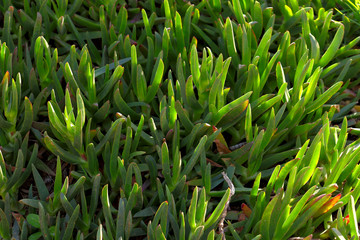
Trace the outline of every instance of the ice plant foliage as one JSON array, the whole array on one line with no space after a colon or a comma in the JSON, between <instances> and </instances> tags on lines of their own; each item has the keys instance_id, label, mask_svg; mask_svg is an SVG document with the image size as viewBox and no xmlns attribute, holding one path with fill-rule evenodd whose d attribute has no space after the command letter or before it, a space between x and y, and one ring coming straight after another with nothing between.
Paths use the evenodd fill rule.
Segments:
<instances>
[{"instance_id":1,"label":"ice plant foliage","mask_svg":"<svg viewBox=\"0 0 360 240\"><path fill-rule=\"evenodd\" d=\"M7 239L194 239L289 239L293 237L324 239L359 239L360 155L359 92L360 52L358 48L360 28L359 2L354 0L321 1L269 0L138 1L56 0L17 1L3 0L0 6L0 155L0 239Z\"/></svg>"}]
</instances>

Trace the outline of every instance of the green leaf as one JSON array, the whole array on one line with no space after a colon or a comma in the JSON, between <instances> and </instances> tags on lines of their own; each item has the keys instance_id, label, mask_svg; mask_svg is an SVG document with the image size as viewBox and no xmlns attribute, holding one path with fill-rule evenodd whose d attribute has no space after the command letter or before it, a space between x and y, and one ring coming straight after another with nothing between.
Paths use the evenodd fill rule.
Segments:
<instances>
[{"instance_id":1,"label":"green leaf","mask_svg":"<svg viewBox=\"0 0 360 240\"><path fill-rule=\"evenodd\" d=\"M108 230L109 237L112 237L112 233L115 231L115 227L113 219L110 208L111 207L108 192L108 185L105 185L102 190L101 196L101 200L103 209L103 213L105 218L106 225Z\"/></svg>"},{"instance_id":2,"label":"green leaf","mask_svg":"<svg viewBox=\"0 0 360 240\"><path fill-rule=\"evenodd\" d=\"M114 93L114 99L115 105L120 112L124 115L126 116L130 115L132 119L137 119L139 118L139 114L129 107L129 106L125 101L121 95L119 89L116 89Z\"/></svg>"},{"instance_id":3,"label":"green leaf","mask_svg":"<svg viewBox=\"0 0 360 240\"><path fill-rule=\"evenodd\" d=\"M30 129L32 125L33 119L33 107L30 100L26 97L25 98L24 102L25 108L25 113L24 117L20 130L21 133L23 134L27 133Z\"/></svg>"},{"instance_id":4,"label":"green leaf","mask_svg":"<svg viewBox=\"0 0 360 240\"><path fill-rule=\"evenodd\" d=\"M245 25L245 20L244 15L242 9L242 7L240 3L240 0L232 0L232 4L234 13L237 20L239 24Z\"/></svg>"},{"instance_id":5,"label":"green leaf","mask_svg":"<svg viewBox=\"0 0 360 240\"><path fill-rule=\"evenodd\" d=\"M233 27L230 18L227 18L224 27L224 36L227 48L227 51L230 57L232 58L232 62L233 62L235 66L238 66L240 64L240 60L238 55L237 53L234 36Z\"/></svg>"},{"instance_id":6,"label":"green leaf","mask_svg":"<svg viewBox=\"0 0 360 240\"><path fill-rule=\"evenodd\" d=\"M345 25L341 24L336 33L330 45L327 49L323 56L320 58L319 62L319 66L323 67L327 65L332 59L336 54L336 53L338 50L339 46L340 46L344 36L344 26Z\"/></svg>"},{"instance_id":7,"label":"green leaf","mask_svg":"<svg viewBox=\"0 0 360 240\"><path fill-rule=\"evenodd\" d=\"M353 196L350 196L350 204L348 205L349 219L350 223L349 221L351 236L355 237L353 238L355 239L359 239L359 231L357 217L355 208L355 204Z\"/></svg>"},{"instance_id":8,"label":"green leaf","mask_svg":"<svg viewBox=\"0 0 360 240\"><path fill-rule=\"evenodd\" d=\"M86 154L89 168L89 170L92 175L96 175L99 171L99 167L98 160L96 155L95 148L93 143L91 143L87 146L86 150Z\"/></svg>"},{"instance_id":9,"label":"green leaf","mask_svg":"<svg viewBox=\"0 0 360 240\"><path fill-rule=\"evenodd\" d=\"M258 173L256 177L252 188L250 194L249 199L252 206L255 206L257 197L260 184L261 177L261 173Z\"/></svg>"},{"instance_id":10,"label":"green leaf","mask_svg":"<svg viewBox=\"0 0 360 240\"><path fill-rule=\"evenodd\" d=\"M226 203L229 201L230 197L230 188L228 188L220 201L214 210L211 215L206 221L204 225L204 229L208 229L209 227L219 220L221 215L224 210Z\"/></svg>"},{"instance_id":11,"label":"green leaf","mask_svg":"<svg viewBox=\"0 0 360 240\"><path fill-rule=\"evenodd\" d=\"M147 93L147 84L146 79L144 73L140 64L138 64L137 68L136 83L136 87L135 91L140 102L141 101L145 101L145 97Z\"/></svg>"},{"instance_id":12,"label":"green leaf","mask_svg":"<svg viewBox=\"0 0 360 240\"><path fill-rule=\"evenodd\" d=\"M308 190L301 198L298 203L297 203L293 209L290 214L283 223L279 222L276 228L274 236L278 236L279 238L279 234L285 234L282 230L283 228L286 232L286 229L290 229L289 228L298 217L299 214L301 210L302 210L306 203L310 198L314 191L316 186L314 186Z\"/></svg>"},{"instance_id":13,"label":"green leaf","mask_svg":"<svg viewBox=\"0 0 360 240\"><path fill-rule=\"evenodd\" d=\"M196 224L199 225L203 225L205 221L207 207L207 203L208 203L206 199L206 191L204 187L203 187L201 191L199 200L198 201L198 205L196 211Z\"/></svg>"},{"instance_id":14,"label":"green leaf","mask_svg":"<svg viewBox=\"0 0 360 240\"><path fill-rule=\"evenodd\" d=\"M63 238L64 239L71 239L72 237L73 231L75 227L76 221L78 219L80 210L80 205L77 205L67 224Z\"/></svg>"},{"instance_id":15,"label":"green leaf","mask_svg":"<svg viewBox=\"0 0 360 240\"><path fill-rule=\"evenodd\" d=\"M325 92L319 96L316 100L311 103L308 104L305 111L306 114L310 113L318 109L319 108L329 100L341 87L343 83L344 82L337 82L332 86Z\"/></svg>"},{"instance_id":16,"label":"green leaf","mask_svg":"<svg viewBox=\"0 0 360 240\"><path fill-rule=\"evenodd\" d=\"M272 214L274 214L275 206L277 203L279 199L280 195L278 193L269 203L266 207L264 211L260 225L260 230L261 234L263 237L263 239L271 239L274 229L271 229L270 226Z\"/></svg>"},{"instance_id":17,"label":"green leaf","mask_svg":"<svg viewBox=\"0 0 360 240\"><path fill-rule=\"evenodd\" d=\"M259 168L260 168L262 160L262 151L261 147L264 135L264 130L261 130L261 131L257 136L250 150L248 160L248 167L247 172L248 176L251 176L256 173Z\"/></svg>"},{"instance_id":18,"label":"green leaf","mask_svg":"<svg viewBox=\"0 0 360 240\"><path fill-rule=\"evenodd\" d=\"M40 200L45 201L46 201L47 197L50 195L46 185L45 184L45 183L40 175L34 165L32 165L32 169L33 175L38 191L40 199Z\"/></svg>"},{"instance_id":19,"label":"green leaf","mask_svg":"<svg viewBox=\"0 0 360 240\"><path fill-rule=\"evenodd\" d=\"M223 107L213 116L212 121L212 125L217 125L222 119L226 117L227 114L232 113L230 112L236 108L239 108L236 114L237 117L245 110L249 102L249 100L248 100L252 93L253 92L249 92L244 95L229 103Z\"/></svg>"},{"instance_id":20,"label":"green leaf","mask_svg":"<svg viewBox=\"0 0 360 240\"><path fill-rule=\"evenodd\" d=\"M7 219L5 212L0 207L0 235L5 239L11 239L10 226L10 224Z\"/></svg>"},{"instance_id":21,"label":"green leaf","mask_svg":"<svg viewBox=\"0 0 360 240\"><path fill-rule=\"evenodd\" d=\"M158 90L163 76L164 70L164 64L162 60L163 59L160 59L159 64L156 70L155 70L156 72L153 80L151 84L148 88L148 91L145 98L145 102L149 103L152 101L156 94Z\"/></svg>"},{"instance_id":22,"label":"green leaf","mask_svg":"<svg viewBox=\"0 0 360 240\"><path fill-rule=\"evenodd\" d=\"M2 41L7 43L7 46L8 44L10 50L13 51L15 46L11 35L11 30L13 22L13 16L14 8L13 6L9 6L8 10L5 13L5 15L3 11L4 18L3 21L4 21L4 25L2 33Z\"/></svg>"},{"instance_id":23,"label":"green leaf","mask_svg":"<svg viewBox=\"0 0 360 240\"><path fill-rule=\"evenodd\" d=\"M162 202L157 211L153 219L152 226L154 228L160 223L161 228L162 232L166 232L167 224L168 207L169 205L167 201L163 201L165 202Z\"/></svg>"},{"instance_id":24,"label":"green leaf","mask_svg":"<svg viewBox=\"0 0 360 240\"><path fill-rule=\"evenodd\" d=\"M117 66L114 71L109 80L106 82L104 86L100 91L97 96L97 98L99 102L103 100L114 88L115 84L120 80L124 72L124 68L121 66Z\"/></svg>"},{"instance_id":25,"label":"green leaf","mask_svg":"<svg viewBox=\"0 0 360 240\"><path fill-rule=\"evenodd\" d=\"M47 213L46 215L45 210L41 202L38 202L39 212L39 216L40 228L43 236L45 240L50 240L51 238L50 232L48 226Z\"/></svg>"},{"instance_id":26,"label":"green leaf","mask_svg":"<svg viewBox=\"0 0 360 240\"><path fill-rule=\"evenodd\" d=\"M320 156L321 146L321 142L319 142L316 146L314 151L312 152L311 153L311 158L308 170L305 173L302 177L303 178L297 179L297 181L295 191L296 192L298 192L299 189L309 181L314 172L319 160Z\"/></svg>"},{"instance_id":27,"label":"green leaf","mask_svg":"<svg viewBox=\"0 0 360 240\"><path fill-rule=\"evenodd\" d=\"M100 184L101 178L100 174L97 174L93 179L93 183L91 192L91 196L89 210L89 215L91 219L94 215L98 206L99 195L100 191Z\"/></svg>"},{"instance_id":28,"label":"green leaf","mask_svg":"<svg viewBox=\"0 0 360 240\"><path fill-rule=\"evenodd\" d=\"M117 176L117 164L116 166L118 156L119 154L120 142L122 126L122 122L121 121L118 125L117 123L114 133L113 141L111 145L112 146L111 151L110 160L109 158L110 164L109 163L110 170L110 174L111 180L114 182L116 180Z\"/></svg>"},{"instance_id":29,"label":"green leaf","mask_svg":"<svg viewBox=\"0 0 360 240\"><path fill-rule=\"evenodd\" d=\"M69 132L65 125L62 123L58 116L56 112L56 110L50 100L48 103L48 112L49 120L50 122L57 131L64 136L69 138L71 142L72 138L72 132Z\"/></svg>"},{"instance_id":30,"label":"green leaf","mask_svg":"<svg viewBox=\"0 0 360 240\"><path fill-rule=\"evenodd\" d=\"M72 33L75 37L75 38L80 45L80 46L84 46L85 44L85 43L77 28L76 27L73 22L69 15L66 15L65 18L66 23L67 23L70 28L69 28Z\"/></svg>"},{"instance_id":31,"label":"green leaf","mask_svg":"<svg viewBox=\"0 0 360 240\"><path fill-rule=\"evenodd\" d=\"M204 147L207 140L207 136L205 134L200 140L199 144L196 147L193 154L192 153L191 157L186 165L183 170L181 174L181 178L184 176L189 174L192 170L197 162L198 159L201 153L202 152L204 151Z\"/></svg>"},{"instance_id":32,"label":"green leaf","mask_svg":"<svg viewBox=\"0 0 360 240\"><path fill-rule=\"evenodd\" d=\"M122 59L121 59L117 61L116 65L116 67L114 63L111 63L107 66L106 66L99 68L95 69L95 78L105 73L106 72L106 68L108 68L108 70L111 70L115 68L118 68L118 65L123 65L128 62L132 60L131 59L130 57Z\"/></svg>"},{"instance_id":33,"label":"green leaf","mask_svg":"<svg viewBox=\"0 0 360 240\"><path fill-rule=\"evenodd\" d=\"M295 221L293 225L294 227L289 229L289 230L286 234L287 238L291 236L302 227L303 227L308 220L312 217L314 216L314 215L322 205L328 201L331 196L330 193L329 195L325 195L323 196L308 209Z\"/></svg>"},{"instance_id":34,"label":"green leaf","mask_svg":"<svg viewBox=\"0 0 360 240\"><path fill-rule=\"evenodd\" d=\"M68 191L67 196L68 200L70 201L76 197L77 195L81 190L82 189L85 182L86 178L85 176L81 176L73 185L71 185Z\"/></svg>"},{"instance_id":35,"label":"green leaf","mask_svg":"<svg viewBox=\"0 0 360 240\"><path fill-rule=\"evenodd\" d=\"M162 155L161 153L162 167L162 174L164 175L165 179L166 182L170 189L172 189L173 182L172 182L170 166L169 155L168 148L166 143L165 141L162 145L161 149Z\"/></svg>"},{"instance_id":36,"label":"green leaf","mask_svg":"<svg viewBox=\"0 0 360 240\"><path fill-rule=\"evenodd\" d=\"M67 151L66 151L58 145L48 136L46 132L44 134L44 142L47 148L54 154L58 156L65 161L74 164L86 165L86 161L82 158Z\"/></svg>"},{"instance_id":37,"label":"green leaf","mask_svg":"<svg viewBox=\"0 0 360 240\"><path fill-rule=\"evenodd\" d=\"M245 132L246 140L247 142L251 142L253 139L253 135L252 122L251 109L251 105L249 104L246 111L245 126Z\"/></svg>"},{"instance_id":38,"label":"green leaf","mask_svg":"<svg viewBox=\"0 0 360 240\"><path fill-rule=\"evenodd\" d=\"M179 117L180 121L186 130L186 131L190 132L193 128L194 126L190 119L189 120L188 112L184 109L179 101L176 101L175 106L176 111Z\"/></svg>"},{"instance_id":39,"label":"green leaf","mask_svg":"<svg viewBox=\"0 0 360 240\"><path fill-rule=\"evenodd\" d=\"M59 202L61 189L62 181L62 169L61 162L59 157L57 157L56 173L54 185L54 196L53 200L54 206L58 206L57 205Z\"/></svg>"},{"instance_id":40,"label":"green leaf","mask_svg":"<svg viewBox=\"0 0 360 240\"><path fill-rule=\"evenodd\" d=\"M331 228L332 233L340 240L346 240L346 239L339 230L335 228ZM343 221L342 219L341 221Z\"/></svg>"},{"instance_id":41,"label":"green leaf","mask_svg":"<svg viewBox=\"0 0 360 240\"><path fill-rule=\"evenodd\" d=\"M143 10L141 11L143 20L146 33L147 36L151 38L153 38L153 33L152 35L151 27L149 23L149 20L146 13L145 9L141 9Z\"/></svg>"},{"instance_id":42,"label":"green leaf","mask_svg":"<svg viewBox=\"0 0 360 240\"><path fill-rule=\"evenodd\" d=\"M193 192L191 200L190 205L188 212L188 218L189 224L193 232L195 230L197 226L196 225L196 217L198 196L198 189L196 186Z\"/></svg>"},{"instance_id":43,"label":"green leaf","mask_svg":"<svg viewBox=\"0 0 360 240\"><path fill-rule=\"evenodd\" d=\"M17 156L15 170L13 174L8 180L6 184L7 186L5 190L6 191L7 191L14 187L16 183L19 179L22 174L24 162L24 157L21 149L18 153Z\"/></svg>"},{"instance_id":44,"label":"green leaf","mask_svg":"<svg viewBox=\"0 0 360 240\"><path fill-rule=\"evenodd\" d=\"M199 240L203 234L205 228L203 227L205 226L199 226L194 230L195 231L191 233L189 237L189 240Z\"/></svg>"},{"instance_id":45,"label":"green leaf","mask_svg":"<svg viewBox=\"0 0 360 240\"><path fill-rule=\"evenodd\" d=\"M40 228L40 220L39 215L35 214L30 214L26 216L26 219L28 223L32 226L36 228Z\"/></svg>"},{"instance_id":46,"label":"green leaf","mask_svg":"<svg viewBox=\"0 0 360 240\"><path fill-rule=\"evenodd\" d=\"M29 240L36 240L42 237L42 233L40 232L36 232L32 234L31 234L28 239Z\"/></svg>"},{"instance_id":47,"label":"green leaf","mask_svg":"<svg viewBox=\"0 0 360 240\"><path fill-rule=\"evenodd\" d=\"M200 69L198 57L198 53L195 44L193 44L190 53L190 67L192 78L194 82L196 87L199 89L200 87L200 81L199 83L200 75Z\"/></svg>"},{"instance_id":48,"label":"green leaf","mask_svg":"<svg viewBox=\"0 0 360 240\"><path fill-rule=\"evenodd\" d=\"M253 92L251 96L251 100L253 101L259 98L260 96L260 90L261 92L260 86L261 82L260 81L260 77L258 69L254 64L250 64L248 68L248 76L246 84L245 92L249 92L252 90Z\"/></svg>"},{"instance_id":49,"label":"green leaf","mask_svg":"<svg viewBox=\"0 0 360 240\"><path fill-rule=\"evenodd\" d=\"M166 240L166 238L161 228L161 225L159 225L156 227L155 234L155 238L158 240Z\"/></svg>"},{"instance_id":50,"label":"green leaf","mask_svg":"<svg viewBox=\"0 0 360 240\"><path fill-rule=\"evenodd\" d=\"M132 128L129 126L127 127L126 136L124 148L122 154L122 159L124 159L126 165L127 165L129 160L130 160L130 157L131 143L133 139L132 138Z\"/></svg>"},{"instance_id":51,"label":"green leaf","mask_svg":"<svg viewBox=\"0 0 360 240\"><path fill-rule=\"evenodd\" d=\"M191 19L193 15L193 12L194 6L192 3L191 6L190 4L186 10L186 11L183 23L183 27L184 37L185 45L186 49L189 49L190 44L191 28Z\"/></svg>"},{"instance_id":52,"label":"green leaf","mask_svg":"<svg viewBox=\"0 0 360 240\"><path fill-rule=\"evenodd\" d=\"M192 27L199 36L204 40L214 53L218 53L220 52L219 48L211 39L203 30L193 23L191 25ZM178 52L182 52L183 47L181 50L181 51Z\"/></svg>"}]
</instances>

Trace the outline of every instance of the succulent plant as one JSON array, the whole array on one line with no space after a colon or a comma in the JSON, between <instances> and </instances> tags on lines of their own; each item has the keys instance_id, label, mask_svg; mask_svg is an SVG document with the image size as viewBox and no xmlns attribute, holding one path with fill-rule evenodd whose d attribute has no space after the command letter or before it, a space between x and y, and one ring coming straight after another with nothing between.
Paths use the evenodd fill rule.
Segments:
<instances>
[{"instance_id":1,"label":"succulent plant","mask_svg":"<svg viewBox=\"0 0 360 240\"><path fill-rule=\"evenodd\" d=\"M0 75L0 235L2 239L270 239L313 238L358 239L359 199L360 195L359 88L359 6L356 0L319 1L269 0L148 1L122 0L100 1L93 0L21 1L4 0L0 6Z\"/></svg>"}]
</instances>

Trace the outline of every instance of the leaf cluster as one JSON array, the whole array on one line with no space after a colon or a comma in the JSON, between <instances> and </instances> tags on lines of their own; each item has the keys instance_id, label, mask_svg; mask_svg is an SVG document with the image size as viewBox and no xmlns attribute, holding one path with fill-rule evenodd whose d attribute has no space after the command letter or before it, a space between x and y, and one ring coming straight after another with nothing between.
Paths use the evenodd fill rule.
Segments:
<instances>
[{"instance_id":1,"label":"leaf cluster","mask_svg":"<svg viewBox=\"0 0 360 240\"><path fill-rule=\"evenodd\" d=\"M0 31L0 210L0 236L4 239L128 239L287 239L291 237L353 239L359 239L360 155L359 92L360 53L356 46L360 40L357 36L359 15L356 1L285 0L275 1L216 0L194 1L170 0L161 1L87 0L3 0L0 6L0 19L4 19Z\"/></svg>"}]
</instances>

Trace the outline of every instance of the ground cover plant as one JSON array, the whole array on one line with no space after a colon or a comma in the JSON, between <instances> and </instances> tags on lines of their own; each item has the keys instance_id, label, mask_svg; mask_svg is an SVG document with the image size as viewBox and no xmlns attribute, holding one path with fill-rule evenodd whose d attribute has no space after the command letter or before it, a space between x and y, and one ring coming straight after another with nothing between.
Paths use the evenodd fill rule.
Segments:
<instances>
[{"instance_id":1,"label":"ground cover plant","mask_svg":"<svg viewBox=\"0 0 360 240\"><path fill-rule=\"evenodd\" d=\"M0 0L0 126L0 238L7 239L287 239L295 237L306 239L359 239L360 155L359 88L360 52L358 48L360 28L360 3L356 0L321 1L317 0L250 0L157 1L89 0Z\"/></svg>"}]
</instances>

